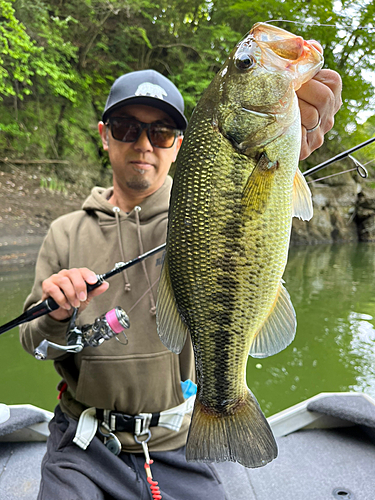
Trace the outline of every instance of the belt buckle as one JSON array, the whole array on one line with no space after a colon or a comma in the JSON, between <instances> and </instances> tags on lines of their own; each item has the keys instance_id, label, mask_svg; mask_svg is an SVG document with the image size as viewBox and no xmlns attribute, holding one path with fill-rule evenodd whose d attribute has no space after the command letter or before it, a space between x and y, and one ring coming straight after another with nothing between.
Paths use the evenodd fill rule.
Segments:
<instances>
[{"instance_id":1,"label":"belt buckle","mask_svg":"<svg viewBox=\"0 0 375 500\"><path fill-rule=\"evenodd\" d=\"M110 414L110 424L111 430L116 431L118 430L118 427L128 426L130 427L124 431L129 432L139 434L143 432L143 427L144 417L140 415L134 415L136 416L129 415L119 412L113 412L113 410Z\"/></svg>"},{"instance_id":2,"label":"belt buckle","mask_svg":"<svg viewBox=\"0 0 375 500\"><path fill-rule=\"evenodd\" d=\"M136 415L135 417L134 415L134 433L136 436L140 435L143 431L143 427L144 417L140 415Z\"/></svg>"}]
</instances>

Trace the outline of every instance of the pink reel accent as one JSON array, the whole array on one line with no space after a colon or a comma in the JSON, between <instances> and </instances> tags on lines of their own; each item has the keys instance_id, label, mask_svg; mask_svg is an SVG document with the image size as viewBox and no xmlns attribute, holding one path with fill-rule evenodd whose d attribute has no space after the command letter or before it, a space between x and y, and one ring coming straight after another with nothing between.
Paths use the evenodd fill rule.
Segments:
<instances>
[{"instance_id":1,"label":"pink reel accent","mask_svg":"<svg viewBox=\"0 0 375 500\"><path fill-rule=\"evenodd\" d=\"M112 309L106 313L105 317L110 327L116 334L120 333L125 329L121 324L118 319L116 313L116 309Z\"/></svg>"}]
</instances>

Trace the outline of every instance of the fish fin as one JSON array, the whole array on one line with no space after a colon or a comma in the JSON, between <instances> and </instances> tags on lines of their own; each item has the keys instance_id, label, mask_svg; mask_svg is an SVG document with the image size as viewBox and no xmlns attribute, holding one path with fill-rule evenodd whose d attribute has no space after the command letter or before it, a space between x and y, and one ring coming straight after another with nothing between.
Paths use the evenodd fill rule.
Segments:
<instances>
[{"instance_id":1,"label":"fish fin","mask_svg":"<svg viewBox=\"0 0 375 500\"><path fill-rule=\"evenodd\" d=\"M158 290L158 295L156 309L156 315L157 331L162 342L168 349L177 354L180 353L185 343L188 330L187 326L183 322L178 310L176 301L172 286L169 271L168 258L166 255L163 265Z\"/></svg>"},{"instance_id":2,"label":"fish fin","mask_svg":"<svg viewBox=\"0 0 375 500\"><path fill-rule=\"evenodd\" d=\"M305 178L298 167L294 178L293 189L293 195L292 216L297 217L303 220L310 220L313 215L313 207L311 193L310 189L307 184Z\"/></svg>"},{"instance_id":3,"label":"fish fin","mask_svg":"<svg viewBox=\"0 0 375 500\"><path fill-rule=\"evenodd\" d=\"M294 340L296 329L296 317L293 305L292 305L289 294L284 286L280 283L278 293L271 311L265 322L255 336L250 347L249 355L256 358L262 358L276 354L286 348Z\"/></svg>"},{"instance_id":4,"label":"fish fin","mask_svg":"<svg viewBox=\"0 0 375 500\"><path fill-rule=\"evenodd\" d=\"M253 468L264 466L277 457L277 445L271 429L256 400L250 390L246 388L247 392L230 413L226 414L219 413L203 405L198 398L196 399L186 446L186 461L211 462L236 461L246 467Z\"/></svg>"},{"instance_id":5,"label":"fish fin","mask_svg":"<svg viewBox=\"0 0 375 500\"><path fill-rule=\"evenodd\" d=\"M257 164L250 175L247 181L242 194L242 204L244 205L246 212L251 211L255 211L259 213L263 212L266 206L271 187L274 177L274 173L278 166L278 161L271 161L268 157L266 153L262 153Z\"/></svg>"}]
</instances>

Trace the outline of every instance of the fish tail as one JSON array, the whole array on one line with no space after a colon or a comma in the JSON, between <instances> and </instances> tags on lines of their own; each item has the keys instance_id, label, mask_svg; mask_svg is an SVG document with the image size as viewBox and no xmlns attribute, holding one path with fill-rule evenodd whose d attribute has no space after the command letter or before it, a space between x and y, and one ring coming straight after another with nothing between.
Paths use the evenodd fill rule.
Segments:
<instances>
[{"instance_id":1,"label":"fish tail","mask_svg":"<svg viewBox=\"0 0 375 500\"><path fill-rule=\"evenodd\" d=\"M224 415L204 406L200 401L196 399L186 447L186 461L211 462L236 461L246 467L254 468L263 466L277 457L277 445L270 427L257 402L249 389L245 396L230 413Z\"/></svg>"}]
</instances>

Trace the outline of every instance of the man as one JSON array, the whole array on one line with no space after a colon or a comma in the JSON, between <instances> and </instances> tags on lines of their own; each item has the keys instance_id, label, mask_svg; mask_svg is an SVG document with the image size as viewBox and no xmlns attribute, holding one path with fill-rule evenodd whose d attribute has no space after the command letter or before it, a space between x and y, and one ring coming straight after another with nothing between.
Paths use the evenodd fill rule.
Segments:
<instances>
[{"instance_id":1,"label":"man","mask_svg":"<svg viewBox=\"0 0 375 500\"><path fill-rule=\"evenodd\" d=\"M128 312L131 326L127 331L128 345L123 345L113 338L98 347L87 347L79 354L68 354L49 348L48 357L54 360L56 369L63 379L60 385L60 402L51 423L47 451L42 464L42 479L38 500L59 499L63 500L128 499L158 498L158 491L151 492L144 465L149 451L152 460L151 471L160 488L163 499L191 498L224 499L225 495L214 469L209 464L185 463L184 451L189 422L186 388L194 378L194 365L191 347L188 342L179 356L164 348L156 333L155 310L157 283L161 268L161 255L156 255L120 274L87 295L86 283L94 283L98 280L93 270L100 274L113 267L115 262L128 260L165 242L171 179L167 176L170 165L175 160L182 141L181 132L187 127L182 96L170 81L155 71L147 70L124 75L113 83L98 130L113 169L113 188L94 188L81 210L60 218L52 224L39 254L34 287L26 301L25 308L50 296L60 305L59 309L20 327L21 343L30 354L44 338L65 345L68 322L74 308L79 308L78 325L92 323L96 317L118 305ZM340 77L332 71L323 70L299 91L303 130L302 159L322 144L324 134L333 126L333 116L340 106ZM144 412L156 416L163 411L177 407L185 414L175 429L153 424L137 433L137 419L131 418ZM99 422L99 430L86 439L82 429L92 421ZM121 450L118 456L111 452Z\"/></svg>"}]
</instances>

